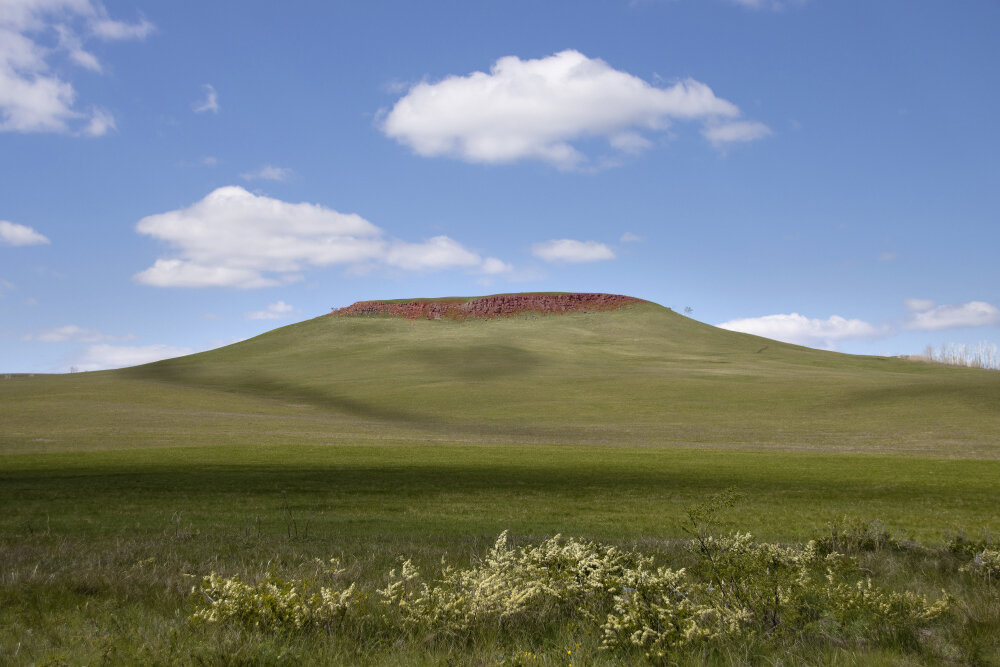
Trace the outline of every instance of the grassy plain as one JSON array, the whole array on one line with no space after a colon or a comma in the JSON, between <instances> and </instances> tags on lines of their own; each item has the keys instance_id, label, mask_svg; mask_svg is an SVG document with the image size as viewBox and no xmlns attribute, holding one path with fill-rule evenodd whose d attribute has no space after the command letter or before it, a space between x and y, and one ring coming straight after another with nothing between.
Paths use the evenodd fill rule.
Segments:
<instances>
[{"instance_id":1,"label":"grassy plain","mask_svg":"<svg viewBox=\"0 0 1000 667\"><path fill-rule=\"evenodd\" d=\"M473 638L470 645L368 635L280 636L221 628L191 627L191 579L213 571L255 577L270 566L290 576L308 570L314 557L340 556L358 582L379 585L404 554L428 566L445 554L460 563L473 561L507 528L518 542L561 533L646 550L667 563L684 563L680 525L686 507L731 486L745 495L729 516L733 525L773 541L804 541L843 515L879 518L900 537L938 546L958 531L974 537L1000 533L995 491L1000 481L1000 373L815 351L709 327L646 303L611 313L438 322L372 318L316 318L219 350L126 370L61 376L0 376L0 653L0 663L111 663L442 662L492 664L524 649L558 665L570 649L586 664L614 661L597 649L598 639L571 624L547 635ZM989 634L1000 627L995 589L978 592L946 554L932 549L913 554L890 554L869 566L888 581L932 594L944 585L967 597L973 624L956 625L935 640L937 649L828 644L783 647L810 661L905 661L955 655L960 663L991 652ZM728 654L731 661L754 661L754 657Z\"/></svg>"}]
</instances>

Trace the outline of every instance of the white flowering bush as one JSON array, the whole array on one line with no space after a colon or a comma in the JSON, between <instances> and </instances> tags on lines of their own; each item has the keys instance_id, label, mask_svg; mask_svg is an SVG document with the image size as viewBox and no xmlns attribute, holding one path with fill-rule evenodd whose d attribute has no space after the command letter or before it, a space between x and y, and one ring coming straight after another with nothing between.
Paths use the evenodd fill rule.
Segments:
<instances>
[{"instance_id":1,"label":"white flowering bush","mask_svg":"<svg viewBox=\"0 0 1000 667\"><path fill-rule=\"evenodd\" d=\"M686 662L740 647L754 646L778 648L810 638L859 638L876 641L906 640L907 644L950 612L952 600L947 594L933 602L920 594L884 589L867 578L858 581L858 561L814 540L802 547L756 541L748 532L717 537L700 528L686 547L694 561L685 569L654 567L653 558L637 552L560 536L520 547L512 547L504 531L483 558L462 569L443 562L436 576L426 578L410 559L402 561L370 603L367 591L355 596L355 585L339 583L344 571L337 560L318 564L316 577L303 580L282 579L271 572L255 584L210 573L193 590L198 607L190 618L199 623L228 623L264 632L340 631L356 637L398 638L401 632L422 641L474 642L477 637L539 637L568 624L600 636L602 649L625 661L641 654L656 663ZM1000 551L983 548L964 569L993 581L1000 576ZM535 653L514 652L518 660ZM344 624L350 611L351 626Z\"/></svg>"},{"instance_id":2,"label":"white flowering bush","mask_svg":"<svg viewBox=\"0 0 1000 667\"><path fill-rule=\"evenodd\" d=\"M745 620L746 631L768 635L804 632L822 618L822 592L813 584L823 570L840 571L845 567L845 558L837 552L823 554L815 541L811 541L804 548L757 542L749 533L736 533L722 538L710 536L699 538L689 543L689 548L698 558L697 573L708 583L707 590L716 607L737 615Z\"/></svg>"},{"instance_id":3,"label":"white flowering bush","mask_svg":"<svg viewBox=\"0 0 1000 667\"><path fill-rule=\"evenodd\" d=\"M474 627L483 625L502 628L516 622L527 621L543 623L563 613L571 613L592 620L605 611L626 581L632 581L636 569L649 561L636 554L611 547L572 539L564 540L558 535L537 545L530 545L516 549L509 546L506 530L498 538L482 562L466 569L455 569L444 564L439 577L432 581L425 581L410 560L404 561L399 571L390 571L388 586L378 591L388 608L394 610L403 625L414 630L419 628L446 635L464 634Z\"/></svg>"},{"instance_id":4,"label":"white flowering bush","mask_svg":"<svg viewBox=\"0 0 1000 667\"><path fill-rule=\"evenodd\" d=\"M290 632L322 628L329 629L340 622L347 613L355 588L353 583L344 589L340 589L301 582L284 580L269 572L263 580L254 584L245 583L237 576L226 578L212 572L191 590L202 606L191 617L192 621L206 623L230 623L267 632ZM343 572L337 560L333 559L327 572L335 577Z\"/></svg>"},{"instance_id":5,"label":"white flowering bush","mask_svg":"<svg viewBox=\"0 0 1000 667\"><path fill-rule=\"evenodd\" d=\"M852 586L845 583L835 583L832 573L825 591L830 611L843 630L860 629L865 636L890 637L914 632L938 620L951 609L952 598L945 593L938 601L931 603L924 596L908 591L902 592L890 591L874 586L870 578L858 582Z\"/></svg>"},{"instance_id":6,"label":"white flowering bush","mask_svg":"<svg viewBox=\"0 0 1000 667\"><path fill-rule=\"evenodd\" d=\"M756 542L749 533L737 533L722 538L704 535L688 543L690 551L699 558L690 575L684 570L661 569L651 572L639 569L618 596L603 626L603 647L609 651L630 647L642 649L649 660L671 663L693 649L754 641L773 642L787 636L797 636L813 632L828 636L859 635L875 639L897 637L927 627L939 619L950 609L951 599L946 595L934 603L915 593L888 591L873 585L870 579L854 583L849 578L856 563L839 553L827 553L815 540L802 547Z\"/></svg>"},{"instance_id":7,"label":"white flowering bush","mask_svg":"<svg viewBox=\"0 0 1000 667\"><path fill-rule=\"evenodd\" d=\"M639 648L649 660L663 661L673 658L680 652L715 641L728 639L742 633L749 619L745 613L714 605L705 593L704 586L691 582L683 569L658 568L655 572L642 569L633 572L629 582L614 599L614 605L602 626L602 649L609 650Z\"/></svg>"},{"instance_id":8,"label":"white flowering bush","mask_svg":"<svg viewBox=\"0 0 1000 667\"><path fill-rule=\"evenodd\" d=\"M973 556L972 560L968 563L960 568L961 571L976 574L983 577L989 582L1000 582L1000 550L994 549L984 548Z\"/></svg>"}]
</instances>

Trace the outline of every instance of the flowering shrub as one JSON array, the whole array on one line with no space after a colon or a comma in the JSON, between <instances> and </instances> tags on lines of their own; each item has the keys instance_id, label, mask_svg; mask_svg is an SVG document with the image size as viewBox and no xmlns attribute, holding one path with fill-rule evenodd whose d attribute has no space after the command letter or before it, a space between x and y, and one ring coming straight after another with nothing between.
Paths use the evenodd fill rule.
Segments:
<instances>
[{"instance_id":1,"label":"flowering shrub","mask_svg":"<svg viewBox=\"0 0 1000 667\"><path fill-rule=\"evenodd\" d=\"M633 572L629 583L615 599L613 608L607 616L602 628L603 637L602 648L609 650L637 647L643 650L648 659L665 660L687 649L740 634L748 620L743 613L697 601L699 597L704 598L704 588L687 580L685 570L658 569L654 572L640 570Z\"/></svg>"},{"instance_id":2,"label":"flowering shrub","mask_svg":"<svg viewBox=\"0 0 1000 667\"><path fill-rule=\"evenodd\" d=\"M630 645L644 649L647 658L662 661L676 659L677 654L696 646L758 638L767 641L782 635L798 635L816 629L835 636L851 632L874 638L895 636L923 628L937 620L949 609L951 600L947 595L933 604L921 595L880 590L869 579L853 584L846 581L854 564L840 553L824 553L815 540L801 548L755 542L750 534L740 533L725 537L702 536L689 543L690 550L698 556L695 581L688 580L684 570L637 571L635 583L615 598L615 605L603 627L605 649L619 649Z\"/></svg>"},{"instance_id":3,"label":"flowering shrub","mask_svg":"<svg viewBox=\"0 0 1000 667\"><path fill-rule=\"evenodd\" d=\"M341 620L347 612L355 587L354 583L342 590L280 579L272 573L268 573L264 580L255 584L247 584L238 577L222 578L212 571L191 592L205 601L205 606L192 615L192 621L208 623L229 622L264 631L280 632L299 631L317 628L329 628ZM335 558L327 572L336 575L343 573Z\"/></svg>"},{"instance_id":4,"label":"flowering shrub","mask_svg":"<svg viewBox=\"0 0 1000 667\"><path fill-rule=\"evenodd\" d=\"M836 620L844 629L859 628L868 636L892 636L914 631L937 620L951 608L951 598L946 594L939 600L932 604L923 596L910 592L887 591L873 585L870 578L858 582L853 586L842 583L834 583L832 575L825 592L829 601L829 608Z\"/></svg>"},{"instance_id":5,"label":"flowering shrub","mask_svg":"<svg viewBox=\"0 0 1000 667\"><path fill-rule=\"evenodd\" d=\"M480 564L460 571L445 565L439 577L431 582L422 581L420 573L409 560L403 562L399 571L390 571L388 586L378 591L386 605L395 610L403 625L411 629L422 628L446 635L462 634L477 625L504 626L518 620L542 622L562 611L575 613L595 621L597 611L607 607L615 593L620 592L625 581L631 581L635 568L647 562L642 556L610 547L556 536L537 545L515 549L508 546L508 536L505 530Z\"/></svg>"},{"instance_id":6,"label":"flowering shrub","mask_svg":"<svg viewBox=\"0 0 1000 667\"><path fill-rule=\"evenodd\" d=\"M996 581L1000 581L1000 550L996 549L984 549L976 554L970 562L959 569L964 572L968 572L982 576L989 582Z\"/></svg>"},{"instance_id":7,"label":"flowering shrub","mask_svg":"<svg viewBox=\"0 0 1000 667\"><path fill-rule=\"evenodd\" d=\"M719 538L709 537L692 541L688 546L699 558L699 572L709 583L716 606L744 614L755 629L766 634L790 631L800 631L819 617L817 593L812 584L816 570L822 567L842 569L843 557L837 553L822 555L814 540L804 547L789 547L773 544L756 542L749 533L736 533L730 536Z\"/></svg>"},{"instance_id":8,"label":"flowering shrub","mask_svg":"<svg viewBox=\"0 0 1000 667\"><path fill-rule=\"evenodd\" d=\"M948 594L934 603L919 594L881 589L868 578L857 581L858 562L815 540L801 547L758 542L748 532L716 537L700 529L686 547L696 560L687 570L653 566L653 557L596 543L557 536L534 545L511 547L504 531L483 559L464 569L444 564L436 577L426 580L410 559L391 571L374 609L362 603L356 620L364 627L381 626L393 634L406 631L425 640L444 638L475 639L477 632L500 633L525 630L534 636L566 621L600 631L602 650L619 654L643 653L653 662L682 662L726 646L773 645L811 635L824 638L857 637L880 641L915 635L943 617L952 605ZM192 590L201 606L190 618L203 623L231 623L266 632L294 632L338 627L351 608L356 585L325 587L312 580L284 580L271 573L255 585L236 577L224 578L212 572ZM984 548L965 569L991 579L1000 578L1000 552ZM320 563L335 585L344 571L334 559L329 567ZM516 653L519 662L529 654Z\"/></svg>"}]
</instances>

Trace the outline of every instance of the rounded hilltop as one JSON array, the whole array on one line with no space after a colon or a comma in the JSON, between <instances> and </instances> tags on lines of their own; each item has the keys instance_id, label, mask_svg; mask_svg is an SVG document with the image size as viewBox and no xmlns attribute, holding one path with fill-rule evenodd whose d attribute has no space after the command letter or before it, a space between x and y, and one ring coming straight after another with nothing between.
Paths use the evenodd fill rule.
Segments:
<instances>
[{"instance_id":1,"label":"rounded hilltop","mask_svg":"<svg viewBox=\"0 0 1000 667\"><path fill-rule=\"evenodd\" d=\"M330 316L390 316L413 320L418 319L451 319L460 320L468 318L487 319L516 316L527 313L560 314L575 312L594 312L615 310L631 304L646 303L643 299L622 295L595 293L518 293L492 295L477 297L451 297L418 299L359 301L349 306L333 310Z\"/></svg>"}]
</instances>

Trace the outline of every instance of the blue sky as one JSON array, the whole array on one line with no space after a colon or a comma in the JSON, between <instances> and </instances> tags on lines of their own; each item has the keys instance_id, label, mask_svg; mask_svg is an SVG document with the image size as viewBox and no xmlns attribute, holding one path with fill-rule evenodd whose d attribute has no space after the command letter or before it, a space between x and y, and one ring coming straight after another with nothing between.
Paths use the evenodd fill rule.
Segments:
<instances>
[{"instance_id":1,"label":"blue sky","mask_svg":"<svg viewBox=\"0 0 1000 667\"><path fill-rule=\"evenodd\" d=\"M644 297L707 322L822 348L865 354L913 354L929 345L999 343L1000 139L1000 4L985 0L960 3L808 0L641 0L614 2L100 2L96 0L0 0L0 372L48 372L109 368L229 343L360 300L527 291L600 291Z\"/></svg>"}]
</instances>

